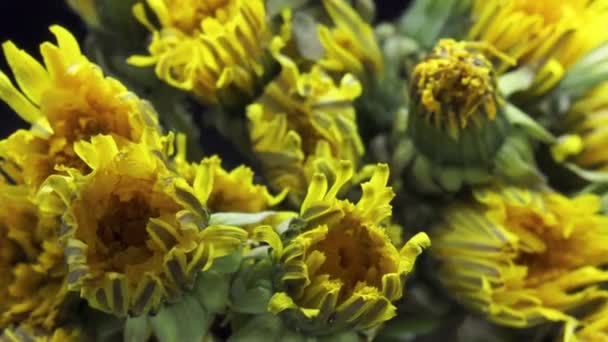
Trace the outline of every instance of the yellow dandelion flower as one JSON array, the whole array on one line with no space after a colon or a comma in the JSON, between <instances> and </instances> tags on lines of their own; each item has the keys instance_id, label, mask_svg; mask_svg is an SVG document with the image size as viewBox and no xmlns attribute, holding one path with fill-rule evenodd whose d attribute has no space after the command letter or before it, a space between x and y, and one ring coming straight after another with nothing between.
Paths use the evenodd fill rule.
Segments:
<instances>
[{"instance_id":1,"label":"yellow dandelion flower","mask_svg":"<svg viewBox=\"0 0 608 342\"><path fill-rule=\"evenodd\" d=\"M349 73L342 78L339 85L316 64L309 72L300 72L294 61L282 55L276 55L283 68L279 77L268 85L260 98L253 104L248 107L249 129L254 153L261 160L264 172L271 186L279 190L290 189L290 195L299 203L309 182L315 172L331 172L340 159L351 160L356 166L365 150L358 132L353 101L361 94L361 84ZM324 170L318 169L320 163L324 164ZM273 43L281 44L277 39Z\"/></svg>"},{"instance_id":2,"label":"yellow dandelion flower","mask_svg":"<svg viewBox=\"0 0 608 342\"><path fill-rule=\"evenodd\" d=\"M282 201L288 192L284 191L274 197L268 190L266 186L254 183L254 173L252 169L242 164L229 172L222 167L220 157L215 156L205 158L198 164L188 163L183 156L179 156L176 160L177 168L180 175L187 179L190 184L197 182L204 182L206 187L208 187L208 197L202 204L206 206L211 212L233 212L254 213L262 211L276 205Z\"/></svg>"},{"instance_id":3,"label":"yellow dandelion flower","mask_svg":"<svg viewBox=\"0 0 608 342\"><path fill-rule=\"evenodd\" d=\"M358 13L343 0L323 0L323 5L335 25L331 27L322 24L318 25L319 36L326 55L318 63L328 70L353 73L362 79L366 72L377 75L384 71L383 58L374 35L372 27L361 18Z\"/></svg>"},{"instance_id":4,"label":"yellow dandelion flower","mask_svg":"<svg viewBox=\"0 0 608 342\"><path fill-rule=\"evenodd\" d=\"M608 32L605 28L605 23L608 18L608 1L600 0L536 1L516 0L474 0L472 15L473 25L468 34L468 39L487 42L516 59L519 65L528 65L539 68L535 85L532 91L536 94L540 94L550 89L563 77L564 72L580 58L608 40Z\"/></svg>"},{"instance_id":5,"label":"yellow dandelion flower","mask_svg":"<svg viewBox=\"0 0 608 342\"><path fill-rule=\"evenodd\" d=\"M142 138L145 128L157 129L158 123L156 115L149 104L141 100L131 93L117 80L103 76L100 68L86 59L81 53L78 43L70 32L59 26L49 28L57 38L58 44L54 45L48 42L41 44L40 50L44 60L44 67L27 53L19 49L10 41L3 44L4 53L21 90L17 89L5 74L0 72L0 98L4 101L21 117L32 125L32 130L19 130L8 138L0 142L0 155L5 159L2 169L35 189L51 174L55 173L58 166L70 166L86 172L88 167L76 156L73 147L74 142L87 139L96 134L111 134L130 141L138 141Z\"/></svg>"},{"instance_id":6,"label":"yellow dandelion flower","mask_svg":"<svg viewBox=\"0 0 608 342\"><path fill-rule=\"evenodd\" d=\"M606 115L606 109L608 109L608 83L603 83L590 91L575 102L560 124L560 127L565 136L561 137L553 148L552 153L557 162L568 161L585 170L604 172L608 171L608 135L605 128L608 123L608 118Z\"/></svg>"},{"instance_id":7,"label":"yellow dandelion flower","mask_svg":"<svg viewBox=\"0 0 608 342\"><path fill-rule=\"evenodd\" d=\"M29 199L29 192L26 187L1 184L0 189L0 242L0 295L2 299L0 303L0 331L23 324L44 331L51 331L60 323L66 303L65 279L67 272L64 262L63 249L55 233L59 228L59 221L51 216L43 215Z\"/></svg>"},{"instance_id":8,"label":"yellow dandelion flower","mask_svg":"<svg viewBox=\"0 0 608 342\"><path fill-rule=\"evenodd\" d=\"M400 298L402 294L404 276L412 271L416 257L431 243L425 233L420 233L407 242L399 252L379 224L391 214L391 207L389 203L394 196L392 189L386 185L389 171L387 165L378 165L371 179L362 185L362 196L356 204L335 197L354 172L349 162L343 161L334 183L329 188L326 176L320 173L315 174L305 199L301 206L300 217L305 224L302 232L284 244L271 227L257 227L253 233L257 238L268 243L273 249L273 254L280 266L279 277L276 286L278 292L274 294L269 303L270 312L281 315L287 324L295 324L298 330L317 335L336 333L344 329L365 329L373 327L395 316L395 308L392 302Z\"/></svg>"},{"instance_id":9,"label":"yellow dandelion flower","mask_svg":"<svg viewBox=\"0 0 608 342\"><path fill-rule=\"evenodd\" d=\"M152 32L152 40L149 46L149 56L133 56L128 60L130 64L138 66L148 66L155 65L155 72L160 79L173 86L190 92L207 103L215 104L230 93L240 96L244 93L252 97L258 77L264 72L261 60L272 35L266 22L265 6L262 0L191 1L159 0L147 0L149 7L154 11L160 26L153 25L147 17L142 3L135 5L133 9L138 20Z\"/></svg>"},{"instance_id":10,"label":"yellow dandelion flower","mask_svg":"<svg viewBox=\"0 0 608 342\"><path fill-rule=\"evenodd\" d=\"M208 269L215 259L237 250L247 237L247 233L239 228L220 225L207 225L208 214L199 198L204 198L204 184L196 183L192 189L185 180L168 171L165 163L143 143L130 143L119 148L113 137L100 135L92 138L91 143L80 142L75 145L76 154L93 170L87 176L71 170L67 176L52 175L41 189L39 196L56 195L63 200L64 206L62 237L65 241L68 267L68 289L79 293L94 308L120 316L156 312L165 300L174 300L185 290L191 287L199 271Z\"/></svg>"},{"instance_id":11,"label":"yellow dandelion flower","mask_svg":"<svg viewBox=\"0 0 608 342\"><path fill-rule=\"evenodd\" d=\"M600 199L594 195L581 195L570 199L551 191L535 192L520 188L505 186L474 191L475 203L454 205L446 210L442 223L435 228L431 250L440 263L439 278L446 288L460 301L467 306L482 313L496 323L516 327L528 327L548 320L561 321L572 321L569 310L597 299L608 297L608 291L599 289L596 284L608 280L608 273L598 266L608 263L608 218L598 214Z\"/></svg>"}]
</instances>

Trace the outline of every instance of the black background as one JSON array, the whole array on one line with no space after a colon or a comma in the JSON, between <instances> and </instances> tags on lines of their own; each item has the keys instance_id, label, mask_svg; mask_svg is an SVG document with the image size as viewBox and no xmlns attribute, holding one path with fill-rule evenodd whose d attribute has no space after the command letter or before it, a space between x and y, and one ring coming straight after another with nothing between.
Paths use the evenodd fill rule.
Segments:
<instances>
[{"instance_id":1,"label":"black background","mask_svg":"<svg viewBox=\"0 0 608 342\"><path fill-rule=\"evenodd\" d=\"M53 37L47 28L53 24L59 24L69 29L81 42L84 37L86 30L82 22L68 7L63 0L0 0L0 42L11 40L20 48L25 50L40 60L38 49L39 44L46 40L54 41ZM26 124L4 103L0 100L0 138L4 138L17 128L25 128ZM378 20L386 20L394 17L402 12L409 2L405 0L386 1L376 0ZM7 66L4 56L0 54L0 69L10 76L10 71Z\"/></svg>"}]
</instances>

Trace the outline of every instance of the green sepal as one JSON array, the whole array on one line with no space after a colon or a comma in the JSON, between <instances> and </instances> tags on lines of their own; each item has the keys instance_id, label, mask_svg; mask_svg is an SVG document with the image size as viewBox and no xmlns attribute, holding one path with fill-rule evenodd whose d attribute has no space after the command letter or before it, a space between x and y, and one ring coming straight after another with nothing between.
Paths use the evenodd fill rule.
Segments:
<instances>
[{"instance_id":1,"label":"green sepal","mask_svg":"<svg viewBox=\"0 0 608 342\"><path fill-rule=\"evenodd\" d=\"M526 136L516 135L509 138L501 148L495 160L495 165L496 175L509 181L521 184L537 185L545 183L545 179L541 172L537 169L531 144Z\"/></svg>"},{"instance_id":2,"label":"green sepal","mask_svg":"<svg viewBox=\"0 0 608 342\"><path fill-rule=\"evenodd\" d=\"M418 336L427 334L433 331L439 327L440 321L437 317L429 316L421 316L413 317L410 315L403 315L405 316L400 316L388 322L381 328L376 336L376 341L397 342L409 340L413 340Z\"/></svg>"},{"instance_id":3,"label":"green sepal","mask_svg":"<svg viewBox=\"0 0 608 342\"><path fill-rule=\"evenodd\" d=\"M319 60L324 56L325 52L323 45L321 43L318 33L317 24L315 20L311 15L301 12L296 12L293 17L292 22L292 31L295 43L299 53L304 58L313 61Z\"/></svg>"},{"instance_id":4,"label":"green sepal","mask_svg":"<svg viewBox=\"0 0 608 342\"><path fill-rule=\"evenodd\" d=\"M261 314L267 312L268 303L273 293L272 279L274 267L268 259L264 259L252 264L245 263L233 281L230 293L232 305L231 310L238 313L253 314Z\"/></svg>"},{"instance_id":5,"label":"green sepal","mask_svg":"<svg viewBox=\"0 0 608 342\"><path fill-rule=\"evenodd\" d=\"M170 304L163 306L157 314L149 318L154 335L159 342L192 341L202 341L208 333L208 331L213 319L213 315L206 310L201 304L195 295L188 294L179 299L176 303ZM215 294L208 291L207 296L212 296Z\"/></svg>"},{"instance_id":6,"label":"green sepal","mask_svg":"<svg viewBox=\"0 0 608 342\"><path fill-rule=\"evenodd\" d=\"M417 40L421 45L430 50L435 44L438 39L443 36L460 36L459 32L460 26L466 27L468 23L464 16L470 5L470 1L456 0L446 0L442 1L430 0L416 0L399 20L398 24L400 33L411 37ZM450 31L448 35L444 32L448 27Z\"/></svg>"},{"instance_id":7,"label":"green sepal","mask_svg":"<svg viewBox=\"0 0 608 342\"><path fill-rule=\"evenodd\" d=\"M211 268L211 270L222 274L231 274L237 272L241 264L243 257L243 251L239 250L232 253L222 257L215 259Z\"/></svg>"},{"instance_id":8,"label":"green sepal","mask_svg":"<svg viewBox=\"0 0 608 342\"><path fill-rule=\"evenodd\" d=\"M261 315L255 316L245 324L235 331L233 333L227 340L229 342L269 342L280 341L279 337L283 328L283 325L279 317L271 314L265 314Z\"/></svg>"},{"instance_id":9,"label":"green sepal","mask_svg":"<svg viewBox=\"0 0 608 342\"><path fill-rule=\"evenodd\" d=\"M552 144L556 142L555 136L549 132L530 117L525 113L515 106L507 103L504 107L504 111L508 121L515 127L519 127L525 130L526 133L537 140L545 143Z\"/></svg>"},{"instance_id":10,"label":"green sepal","mask_svg":"<svg viewBox=\"0 0 608 342\"><path fill-rule=\"evenodd\" d=\"M192 290L192 296L195 296L201 306L209 313L224 313L228 305L229 299L230 277L224 274L221 274L212 270L208 270L199 274Z\"/></svg>"},{"instance_id":11,"label":"green sepal","mask_svg":"<svg viewBox=\"0 0 608 342\"><path fill-rule=\"evenodd\" d=\"M142 315L135 317L127 317L125 324L124 337L123 342L143 342L148 341L151 336L152 332L152 328L149 321L149 317L146 315Z\"/></svg>"}]
</instances>

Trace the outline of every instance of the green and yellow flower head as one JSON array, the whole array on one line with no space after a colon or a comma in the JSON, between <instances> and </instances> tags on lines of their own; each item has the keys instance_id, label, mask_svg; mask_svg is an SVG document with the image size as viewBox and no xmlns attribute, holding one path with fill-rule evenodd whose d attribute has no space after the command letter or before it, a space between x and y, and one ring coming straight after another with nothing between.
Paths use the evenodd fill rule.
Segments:
<instances>
[{"instance_id":1,"label":"green and yellow flower head","mask_svg":"<svg viewBox=\"0 0 608 342\"><path fill-rule=\"evenodd\" d=\"M68 176L51 176L40 190L39 197L58 196L63 202L56 204L64 209L62 236L66 246L65 252L69 270L67 286L69 290L76 291L94 308L120 316L128 314L135 316L157 311L163 302L176 300L178 296L191 287L199 272L208 269L215 259L237 250L247 237L247 233L239 228L220 225L207 225L208 213L204 206L210 191L202 180L196 180L193 188L183 179L168 170L165 163L143 143L118 144L113 137L98 135L90 143L80 142L75 145L76 154L93 170L89 175L83 175L71 169Z\"/></svg>"},{"instance_id":2,"label":"green and yellow flower head","mask_svg":"<svg viewBox=\"0 0 608 342\"><path fill-rule=\"evenodd\" d=\"M139 21L152 32L152 40L149 46L149 56L134 56L129 59L130 63L137 66L155 66L155 73L162 80L170 85L189 92L204 102L211 104L233 100L243 95L253 96L257 80L264 72L262 58L272 35L266 21L265 3L261 0L220 0L208 1L190 0L186 1L166 0L146 0L158 20L159 26L152 24L146 15L143 3L134 6L134 13Z\"/></svg>"},{"instance_id":3,"label":"green and yellow flower head","mask_svg":"<svg viewBox=\"0 0 608 342\"><path fill-rule=\"evenodd\" d=\"M57 172L57 166L68 166L86 172L88 168L76 155L73 148L74 143L80 140L87 140L92 136L98 134L110 134L131 141L140 141L146 128L158 129L158 120L156 114L148 103L141 100L131 93L117 80L104 76L100 68L86 59L81 53L78 43L70 32L59 26L49 28L57 38L58 44L54 45L48 42L41 44L40 49L45 65L43 66L27 53L19 49L10 41L3 44L4 53L21 90L17 89L5 74L0 72L0 98L4 101L22 118L32 125L31 131L19 130L5 140L0 141L0 156L4 158L2 169L20 183L24 183L35 189L50 175Z\"/></svg>"},{"instance_id":4,"label":"green and yellow flower head","mask_svg":"<svg viewBox=\"0 0 608 342\"><path fill-rule=\"evenodd\" d=\"M286 324L309 335L327 335L350 329L359 330L374 327L396 315L393 302L401 297L405 277L412 271L416 257L431 243L425 233L421 233L412 238L399 252L380 225L391 213L390 202L394 195L391 188L386 186L389 172L387 165L378 165L371 179L362 185L362 196L356 204L336 197L340 189L354 173L350 162L342 161L335 182L329 187L325 174L315 173L301 208L300 218L306 224L300 233L283 242L271 227L258 227L253 234L260 240L268 242L278 266L278 276L276 291L269 303L269 311L282 317Z\"/></svg>"},{"instance_id":5,"label":"green and yellow flower head","mask_svg":"<svg viewBox=\"0 0 608 342\"><path fill-rule=\"evenodd\" d=\"M63 249L56 234L60 224L56 218L40 213L37 207L30 201L28 189L24 186L17 186L2 184L0 188L0 250L0 295L3 299L0 303L0 336L20 327L24 329L34 329L42 334L52 333L63 321L67 304L65 282L67 271L65 266Z\"/></svg>"},{"instance_id":6,"label":"green and yellow flower head","mask_svg":"<svg viewBox=\"0 0 608 342\"><path fill-rule=\"evenodd\" d=\"M608 109L608 83L603 83L591 90L573 104L569 111L557 125L563 135L552 148L554 159L559 162L567 162L574 166L574 170L583 170L603 173L608 171L608 135L606 131L608 120L606 113Z\"/></svg>"},{"instance_id":7,"label":"green and yellow flower head","mask_svg":"<svg viewBox=\"0 0 608 342\"><path fill-rule=\"evenodd\" d=\"M324 57L318 61L325 69L341 73L352 73L361 79L371 75L379 76L384 68L384 62L377 42L372 27L361 18L358 13L343 0L323 0L323 5L334 25L330 27L323 24L318 25L319 38L324 49Z\"/></svg>"},{"instance_id":8,"label":"green and yellow flower head","mask_svg":"<svg viewBox=\"0 0 608 342\"><path fill-rule=\"evenodd\" d=\"M274 189L289 189L291 198L299 203L314 173L319 171L332 174L340 159L348 160L357 166L364 150L357 128L355 111L353 101L360 95L361 89L360 83L350 74L345 75L338 84L317 64L308 72L300 71L294 61L283 55L276 55L283 68L278 78L269 84L260 98L253 104L248 107L249 131L254 153L261 161L266 177ZM278 39L272 43L281 44Z\"/></svg>"},{"instance_id":9,"label":"green and yellow flower head","mask_svg":"<svg viewBox=\"0 0 608 342\"><path fill-rule=\"evenodd\" d=\"M518 0L474 0L471 14L473 23L467 39L487 42L517 60L517 64L529 66L537 70L535 82L531 90L531 95L541 95L557 84L562 78L565 72L581 58L595 48L608 41L608 32L605 28L605 23L608 18L608 1L602 0L535 1ZM501 70L505 70L508 65L504 64Z\"/></svg>"},{"instance_id":10,"label":"green and yellow flower head","mask_svg":"<svg viewBox=\"0 0 608 342\"><path fill-rule=\"evenodd\" d=\"M547 321L573 321L571 310L608 295L608 291L601 289L597 285L608 280L608 273L600 267L608 263L608 217L598 214L601 199L594 195L585 195L569 198L548 190L539 192L510 186L498 186L491 188L474 190L474 202L455 204L445 210L442 222L435 227L431 252L440 262L439 279L455 298L468 307L483 314L489 319L500 324L515 327L528 327Z\"/></svg>"}]
</instances>

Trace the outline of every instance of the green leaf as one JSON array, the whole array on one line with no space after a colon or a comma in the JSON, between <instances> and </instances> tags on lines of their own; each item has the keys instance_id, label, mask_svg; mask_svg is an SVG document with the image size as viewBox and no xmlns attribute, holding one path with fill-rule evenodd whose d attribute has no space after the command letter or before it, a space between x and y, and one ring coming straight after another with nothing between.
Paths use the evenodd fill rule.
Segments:
<instances>
[{"instance_id":1,"label":"green leaf","mask_svg":"<svg viewBox=\"0 0 608 342\"><path fill-rule=\"evenodd\" d=\"M215 259L212 266L211 265L211 270L219 273L226 274L231 274L237 272L240 266L241 262L243 258L242 251L238 249L238 251L219 258Z\"/></svg>"},{"instance_id":2,"label":"green leaf","mask_svg":"<svg viewBox=\"0 0 608 342\"><path fill-rule=\"evenodd\" d=\"M440 323L438 318L429 316L413 317L409 316L401 317L398 316L397 318L388 322L378 333L375 340L380 341L393 342L408 341L413 340L416 336L430 333L438 327Z\"/></svg>"},{"instance_id":3,"label":"green leaf","mask_svg":"<svg viewBox=\"0 0 608 342\"><path fill-rule=\"evenodd\" d=\"M269 314L256 316L230 336L227 340L229 342L263 342L280 341L279 337L282 329L282 323L279 317Z\"/></svg>"},{"instance_id":4,"label":"green leaf","mask_svg":"<svg viewBox=\"0 0 608 342\"><path fill-rule=\"evenodd\" d=\"M194 341L202 341L208 332L213 316L204 309L195 296L190 295L186 295L176 303L168 305L162 308L156 316L150 317L150 321L153 328L153 332L159 342Z\"/></svg>"},{"instance_id":5,"label":"green leaf","mask_svg":"<svg viewBox=\"0 0 608 342\"><path fill-rule=\"evenodd\" d=\"M532 84L534 80L534 73L532 69L528 67L522 67L513 71L506 73L502 75L498 78L498 88L502 96L507 97L512 94L520 91L527 90Z\"/></svg>"},{"instance_id":6,"label":"green leaf","mask_svg":"<svg viewBox=\"0 0 608 342\"><path fill-rule=\"evenodd\" d=\"M332 335L323 337L318 339L319 342L361 342L362 340L360 336L354 331L347 331L349 332L345 332ZM376 340L379 341L384 341L382 340Z\"/></svg>"},{"instance_id":7,"label":"green leaf","mask_svg":"<svg viewBox=\"0 0 608 342\"><path fill-rule=\"evenodd\" d=\"M270 299L272 295L272 291L268 288L260 286L241 292L237 297L233 297L233 301L232 310L240 313L259 314L265 313L268 311L267 307Z\"/></svg>"},{"instance_id":8,"label":"green leaf","mask_svg":"<svg viewBox=\"0 0 608 342\"><path fill-rule=\"evenodd\" d=\"M123 342L146 342L150 337L151 333L151 329L148 318L148 314L144 314L137 317L129 317L126 319L124 335Z\"/></svg>"}]
</instances>

